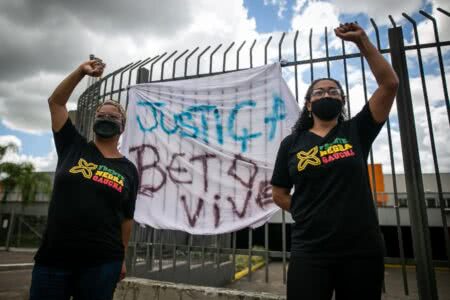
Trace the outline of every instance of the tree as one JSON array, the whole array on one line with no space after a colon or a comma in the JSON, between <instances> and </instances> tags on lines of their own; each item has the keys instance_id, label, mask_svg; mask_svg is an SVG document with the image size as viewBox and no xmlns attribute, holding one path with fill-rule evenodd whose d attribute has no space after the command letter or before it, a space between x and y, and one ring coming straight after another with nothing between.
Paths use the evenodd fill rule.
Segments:
<instances>
[{"instance_id":1,"label":"tree","mask_svg":"<svg viewBox=\"0 0 450 300\"><path fill-rule=\"evenodd\" d=\"M51 189L51 182L50 177L46 174L35 172L34 166L28 162L20 163L6 162L2 162L2 160L7 151L12 151L17 152L18 150L14 144L9 144L5 146L0 146L0 184L3 189L3 195L1 201L5 202L9 194L16 188L21 194L23 203L28 204L34 200L38 192L49 194Z\"/></svg>"}]
</instances>

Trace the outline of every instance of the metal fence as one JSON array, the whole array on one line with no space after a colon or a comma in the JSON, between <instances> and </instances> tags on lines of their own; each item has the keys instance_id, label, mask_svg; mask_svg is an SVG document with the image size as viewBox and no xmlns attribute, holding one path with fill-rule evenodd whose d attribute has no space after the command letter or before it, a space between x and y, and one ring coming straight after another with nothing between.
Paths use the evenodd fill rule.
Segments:
<instances>
[{"instance_id":1,"label":"metal fence","mask_svg":"<svg viewBox=\"0 0 450 300\"><path fill-rule=\"evenodd\" d=\"M4 247L8 251L11 247L20 248L37 248L40 244L47 220L46 215L34 215L30 214L16 213L15 210L10 210L8 213L4 212L0 213L0 246Z\"/></svg>"},{"instance_id":2,"label":"metal fence","mask_svg":"<svg viewBox=\"0 0 450 300\"><path fill-rule=\"evenodd\" d=\"M449 168L441 163L440 147L435 138L436 127L450 129L450 107L445 70L449 61L450 41L441 41L436 17L421 10L417 16L428 21L434 35L431 42L421 43L417 21L408 15L403 13L404 20L395 20L389 15L392 27L385 32L371 19L370 37L381 53L391 62L400 79L396 113L387 121L383 138L376 141L388 146L388 168L391 175L393 189L388 201L378 207L394 210L399 257L386 257L385 262L401 264L404 293L408 294L410 290L406 276L406 264L417 264L417 282L421 299L438 299L434 269L435 265L450 266L450 246L448 220L450 201L447 186L442 180L441 168ZM191 50L167 52L123 66L91 84L79 98L76 117L76 124L81 133L88 138L93 138L92 124L96 106L106 99L113 99L128 107L128 87L135 83L170 81L210 76L245 69L275 61L281 61L284 75L290 83L297 101L302 98L302 78L306 84L319 77L334 77L342 82L351 104L351 89L357 81L362 85L364 102L368 102L372 81L363 58L355 48L342 41L338 44L330 38L328 27L318 34L312 30L280 34L279 38L270 36L264 41L246 41L224 45L197 47ZM130 272L138 274L138 268L144 269L149 277L170 268L174 275L177 269L186 268L189 272L195 267L206 270L206 265L212 265L215 272L231 265L230 280L234 278L237 260L243 255L250 258L258 256L265 261L265 281L269 281L269 261L278 260L282 262L283 282L286 283L286 267L290 254L288 250L288 218L283 210L280 223L265 223L263 228L213 236L197 236L184 233L139 226L134 227L127 258ZM430 93L425 70L430 66L438 79L447 114L447 121L441 120L439 124L434 123ZM440 239L445 248L444 257L439 260L432 260L428 213L431 208L438 210L438 216L441 227ZM425 152L419 149L415 115L417 106L423 106L426 124L426 135L430 148ZM415 258L407 258L405 254L404 233L400 211L408 208ZM421 168L425 155L431 158L436 190L431 192L425 192ZM410 83L414 75L420 86L422 103L412 98ZM405 173L406 194L399 191L397 179L398 169ZM374 169L372 167L372 187L375 200L384 195L376 186ZM248 280L252 280L252 262L249 258L245 263L249 269ZM450 12L439 8L440 18L450 18ZM368 162L374 166L377 156L371 151ZM271 240L280 240L280 247L269 247ZM402 149L399 158L393 147L400 144ZM353 107L348 104L347 116L352 117ZM404 41L403 32L412 32L412 36ZM401 133L398 137L392 133L397 127ZM255 238L256 233L262 238ZM239 247L243 243L247 247Z\"/></svg>"}]
</instances>

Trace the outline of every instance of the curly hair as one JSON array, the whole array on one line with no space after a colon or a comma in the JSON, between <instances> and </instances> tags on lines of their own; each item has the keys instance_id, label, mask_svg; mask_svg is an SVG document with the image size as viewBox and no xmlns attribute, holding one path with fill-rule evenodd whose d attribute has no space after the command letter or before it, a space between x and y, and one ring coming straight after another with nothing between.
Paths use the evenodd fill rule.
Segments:
<instances>
[{"instance_id":1,"label":"curly hair","mask_svg":"<svg viewBox=\"0 0 450 300\"><path fill-rule=\"evenodd\" d=\"M297 135L304 131L308 130L313 127L314 122L313 118L309 116L309 112L306 104L310 101L312 92L314 87L318 82L322 81L327 80L335 82L338 87L341 91L341 94L343 98L345 97L344 92L342 86L338 80L331 78L320 78L313 81L308 88L305 97L305 102L302 110L298 119L295 124L292 128L292 134ZM343 108L342 111L338 118L338 124L344 121L346 117L345 111Z\"/></svg>"}]
</instances>

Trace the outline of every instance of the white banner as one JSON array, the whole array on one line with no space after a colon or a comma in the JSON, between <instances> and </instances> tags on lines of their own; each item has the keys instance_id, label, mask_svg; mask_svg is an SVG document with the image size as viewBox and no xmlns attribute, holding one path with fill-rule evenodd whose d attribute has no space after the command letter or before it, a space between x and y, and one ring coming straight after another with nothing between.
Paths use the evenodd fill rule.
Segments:
<instances>
[{"instance_id":1,"label":"white banner","mask_svg":"<svg viewBox=\"0 0 450 300\"><path fill-rule=\"evenodd\" d=\"M194 234L215 234L235 231L249 226L255 227L263 224L279 208L272 202L270 180L278 148L281 141L290 131L299 114L299 107L282 77L280 64L275 64L247 70L195 79L157 83L140 84L130 88L126 127L121 143L121 150L137 167L141 179L134 218L138 222L160 229L182 230Z\"/></svg>"}]
</instances>

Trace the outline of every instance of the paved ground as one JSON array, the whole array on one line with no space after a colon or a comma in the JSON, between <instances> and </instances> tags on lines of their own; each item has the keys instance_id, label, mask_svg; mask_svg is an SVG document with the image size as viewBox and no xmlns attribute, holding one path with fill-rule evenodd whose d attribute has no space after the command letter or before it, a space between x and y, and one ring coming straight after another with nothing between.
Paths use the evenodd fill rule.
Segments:
<instances>
[{"instance_id":1,"label":"paved ground","mask_svg":"<svg viewBox=\"0 0 450 300\"><path fill-rule=\"evenodd\" d=\"M21 300L28 299L28 294L31 278L31 267L24 269L14 270L9 266L4 265L31 263L33 262L34 252L26 251L28 252L4 251L0 251L0 299L9 300Z\"/></svg>"},{"instance_id":2,"label":"paved ground","mask_svg":"<svg viewBox=\"0 0 450 300\"><path fill-rule=\"evenodd\" d=\"M33 260L34 252L18 252L14 251L10 252L0 251L0 299L9 300L19 300L28 299L28 293L31 276L31 268L19 270L12 270L9 268L1 267L8 264L31 263ZM285 286L282 282L282 263L275 262L270 264L269 271L269 284L265 283L265 268L263 267L252 274L250 282L246 276L240 280L229 285L228 288L250 291L259 291L272 293L281 295L285 295ZM386 292L383 296L383 300L405 300L418 299L415 272L415 268L407 267L407 282L409 289L409 296L405 296L401 268L395 267L387 267L385 272ZM450 299L450 271L447 269L436 269L436 275L438 286L439 299L443 300Z\"/></svg>"},{"instance_id":3,"label":"paved ground","mask_svg":"<svg viewBox=\"0 0 450 300\"><path fill-rule=\"evenodd\" d=\"M275 262L270 264L269 271L269 283L265 283L265 268L263 267L252 274L252 279L250 282L246 276L242 279L227 286L229 288L241 290L269 292L274 294L285 295L285 291L286 287L283 283L282 263ZM415 268L413 267L407 267L407 281L409 292L409 296L405 295L403 278L402 273L402 269L398 267L391 267L387 266L385 272L385 285L386 291L383 295L383 300L403 300L418 299ZM450 270L438 268L436 271L439 299L445 300L450 298Z\"/></svg>"}]
</instances>

